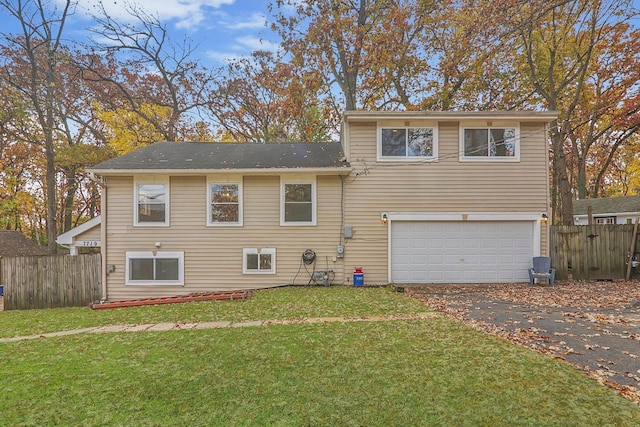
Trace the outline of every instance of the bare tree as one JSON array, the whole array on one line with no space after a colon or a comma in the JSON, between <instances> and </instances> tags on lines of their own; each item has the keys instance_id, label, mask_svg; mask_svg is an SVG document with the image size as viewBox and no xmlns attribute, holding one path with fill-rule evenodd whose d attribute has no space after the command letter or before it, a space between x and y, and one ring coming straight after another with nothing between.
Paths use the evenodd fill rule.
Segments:
<instances>
[{"instance_id":1,"label":"bare tree","mask_svg":"<svg viewBox=\"0 0 640 427\"><path fill-rule=\"evenodd\" d=\"M25 141L42 147L46 158L46 187L47 219L46 223L48 246L51 253L56 253L57 223L57 207L55 158L57 126L56 121L56 90L58 69L60 65L60 54L63 49L62 36L67 18L74 13L76 2L69 0L52 6L41 0L0 0L0 7L19 22L21 32L17 35L1 34L6 42L5 47L18 53L11 60L4 55L5 61L0 71L0 79L17 90L29 103L28 108L34 117L37 130L20 134Z\"/></svg>"},{"instance_id":2,"label":"bare tree","mask_svg":"<svg viewBox=\"0 0 640 427\"><path fill-rule=\"evenodd\" d=\"M205 105L210 83L214 80L213 74L203 68L192 58L197 48L186 38L179 44L175 44L170 38L166 27L157 16L152 15L133 3L126 3L125 8L134 23L124 22L109 15L104 5L99 4L99 14L94 17L98 25L92 29L92 44L88 50L93 51L92 61L86 61L82 66L91 72L85 76L103 84L103 102L111 102L113 109L124 108L133 112L152 125L168 141L174 141L183 136L189 120L186 114ZM154 109L142 108L146 105L155 105L169 111L168 118L163 114L153 114ZM102 60L105 56L112 61L106 68Z\"/></svg>"}]
</instances>

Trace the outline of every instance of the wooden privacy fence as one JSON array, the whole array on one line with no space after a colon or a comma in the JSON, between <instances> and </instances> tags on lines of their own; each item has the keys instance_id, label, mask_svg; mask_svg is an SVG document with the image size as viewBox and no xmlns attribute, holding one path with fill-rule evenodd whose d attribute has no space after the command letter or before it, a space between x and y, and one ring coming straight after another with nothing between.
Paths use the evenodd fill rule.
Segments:
<instances>
[{"instance_id":1,"label":"wooden privacy fence","mask_svg":"<svg viewBox=\"0 0 640 427\"><path fill-rule=\"evenodd\" d=\"M101 255L97 254L72 256L67 255L53 256L7 257L0 259L0 279L4 288L4 310L13 310L49 308L83 306L101 297Z\"/></svg>"},{"instance_id":2,"label":"wooden privacy fence","mask_svg":"<svg viewBox=\"0 0 640 427\"><path fill-rule=\"evenodd\" d=\"M556 278L561 279L568 279L570 274L574 279L592 280L625 279L633 234L634 225L628 224L617 224L615 225L592 225L554 226L550 227L550 255L552 259L552 267L556 268ZM635 254L630 254L640 257L640 236L636 236ZM632 279L640 278L640 267L632 269Z\"/></svg>"}]
</instances>

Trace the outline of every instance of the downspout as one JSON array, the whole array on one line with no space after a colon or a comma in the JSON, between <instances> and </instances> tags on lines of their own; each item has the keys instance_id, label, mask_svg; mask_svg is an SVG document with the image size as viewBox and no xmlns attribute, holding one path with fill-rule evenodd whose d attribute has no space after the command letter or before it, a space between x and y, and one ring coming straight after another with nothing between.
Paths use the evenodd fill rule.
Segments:
<instances>
[{"instance_id":1,"label":"downspout","mask_svg":"<svg viewBox=\"0 0 640 427\"><path fill-rule=\"evenodd\" d=\"M107 270L107 231L106 233L107 225L107 187L105 179L98 179L92 171L89 174L90 179L95 182L102 190L100 205L101 225L100 229L101 239L101 256L102 260L101 265L102 296L100 301L104 302L108 300L107 287L107 279L108 275Z\"/></svg>"}]
</instances>

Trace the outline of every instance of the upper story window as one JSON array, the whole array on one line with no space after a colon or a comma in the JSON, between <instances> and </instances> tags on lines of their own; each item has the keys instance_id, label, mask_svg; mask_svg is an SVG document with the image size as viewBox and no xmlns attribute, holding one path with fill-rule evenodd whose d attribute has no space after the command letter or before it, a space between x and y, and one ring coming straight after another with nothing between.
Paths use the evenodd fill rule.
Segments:
<instances>
[{"instance_id":1,"label":"upper story window","mask_svg":"<svg viewBox=\"0 0 640 427\"><path fill-rule=\"evenodd\" d=\"M485 126L469 126L462 128L461 135L461 151L463 160L496 160L519 161L519 129L515 127Z\"/></svg>"},{"instance_id":2,"label":"upper story window","mask_svg":"<svg viewBox=\"0 0 640 427\"><path fill-rule=\"evenodd\" d=\"M163 226L169 224L169 183L155 183L135 182L135 190L134 225L155 226Z\"/></svg>"},{"instance_id":3,"label":"upper story window","mask_svg":"<svg viewBox=\"0 0 640 427\"><path fill-rule=\"evenodd\" d=\"M303 180L283 180L281 186L281 225L316 225L316 184L315 179Z\"/></svg>"},{"instance_id":4,"label":"upper story window","mask_svg":"<svg viewBox=\"0 0 640 427\"><path fill-rule=\"evenodd\" d=\"M378 160L401 160L434 159L437 157L437 148L436 127L381 127L380 131L378 151Z\"/></svg>"},{"instance_id":5,"label":"upper story window","mask_svg":"<svg viewBox=\"0 0 640 427\"><path fill-rule=\"evenodd\" d=\"M242 225L242 184L240 181L236 182L218 182L214 179L209 179L208 184L208 225L225 226L235 226Z\"/></svg>"}]
</instances>

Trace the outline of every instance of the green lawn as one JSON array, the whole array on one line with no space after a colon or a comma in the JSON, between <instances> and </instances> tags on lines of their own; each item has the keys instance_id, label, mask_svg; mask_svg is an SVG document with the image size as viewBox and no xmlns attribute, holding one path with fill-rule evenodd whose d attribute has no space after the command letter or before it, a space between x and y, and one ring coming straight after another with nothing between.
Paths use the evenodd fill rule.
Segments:
<instances>
[{"instance_id":1,"label":"green lawn","mask_svg":"<svg viewBox=\"0 0 640 427\"><path fill-rule=\"evenodd\" d=\"M92 310L85 307L44 310L10 311L0 311L0 338L36 334L88 327L118 324L139 324L169 322L184 323L212 321L232 321L237 322L257 320L343 316L361 316L383 314L400 314L426 310L424 305L412 299L390 294L387 289L375 288L357 288L337 286L332 288L316 287L293 287L270 289L254 292L252 297L246 300L150 306L109 310Z\"/></svg>"},{"instance_id":2,"label":"green lawn","mask_svg":"<svg viewBox=\"0 0 640 427\"><path fill-rule=\"evenodd\" d=\"M0 425L221 426L316 426L527 425L640 426L640 408L564 364L472 329L444 317L423 320L283 325L276 326L160 332L89 334L0 344L2 371L0 379ZM239 320L411 313L425 311L425 307L409 297L382 289L331 288L280 289L256 292L251 300L124 309L104 313L87 309L0 313L0 324L4 336L50 331L56 325L81 327L109 323L143 323L154 321Z\"/></svg>"}]
</instances>

